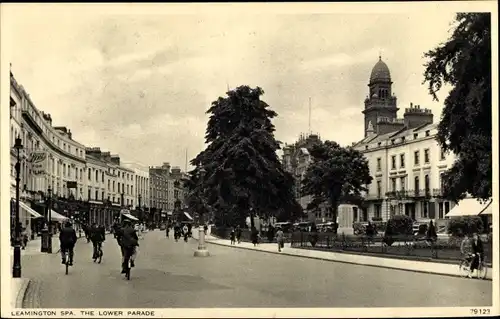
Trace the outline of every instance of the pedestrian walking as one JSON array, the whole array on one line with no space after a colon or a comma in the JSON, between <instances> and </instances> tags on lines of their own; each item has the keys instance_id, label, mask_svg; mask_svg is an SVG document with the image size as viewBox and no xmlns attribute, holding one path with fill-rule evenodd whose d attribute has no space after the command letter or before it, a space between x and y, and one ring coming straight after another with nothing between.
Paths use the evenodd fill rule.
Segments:
<instances>
[{"instance_id":1,"label":"pedestrian walking","mask_svg":"<svg viewBox=\"0 0 500 319\"><path fill-rule=\"evenodd\" d=\"M236 241L236 232L234 227L232 227L231 230L230 235L231 245L234 245Z\"/></svg>"},{"instance_id":2,"label":"pedestrian walking","mask_svg":"<svg viewBox=\"0 0 500 319\"><path fill-rule=\"evenodd\" d=\"M276 238L278 246L278 251L281 252L281 251L284 247L284 234L282 229L280 228L282 227L278 227L276 234Z\"/></svg>"},{"instance_id":3,"label":"pedestrian walking","mask_svg":"<svg viewBox=\"0 0 500 319\"><path fill-rule=\"evenodd\" d=\"M238 225L236 229L236 238L238 245L241 241L241 239L242 231L240 225Z\"/></svg>"},{"instance_id":4,"label":"pedestrian walking","mask_svg":"<svg viewBox=\"0 0 500 319\"><path fill-rule=\"evenodd\" d=\"M257 230L253 225L251 232L251 236L252 242L254 245L254 247L257 246L258 241L258 237L259 235Z\"/></svg>"}]
</instances>

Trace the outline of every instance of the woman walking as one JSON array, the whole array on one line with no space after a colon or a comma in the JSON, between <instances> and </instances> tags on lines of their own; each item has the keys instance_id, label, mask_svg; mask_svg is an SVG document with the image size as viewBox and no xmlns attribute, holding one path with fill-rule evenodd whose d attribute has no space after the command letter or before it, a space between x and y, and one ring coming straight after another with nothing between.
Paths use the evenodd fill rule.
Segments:
<instances>
[{"instance_id":1,"label":"woman walking","mask_svg":"<svg viewBox=\"0 0 500 319\"><path fill-rule=\"evenodd\" d=\"M276 238L278 245L278 250L280 253L283 247L284 249L284 234L281 228L279 226L276 233Z\"/></svg>"}]
</instances>

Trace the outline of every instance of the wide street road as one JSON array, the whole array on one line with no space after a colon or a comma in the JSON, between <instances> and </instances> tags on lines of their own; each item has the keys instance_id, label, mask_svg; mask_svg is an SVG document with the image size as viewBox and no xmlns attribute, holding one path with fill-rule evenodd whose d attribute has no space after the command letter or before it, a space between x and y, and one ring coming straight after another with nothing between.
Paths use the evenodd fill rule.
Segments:
<instances>
[{"instance_id":1,"label":"wide street road","mask_svg":"<svg viewBox=\"0 0 500 319\"><path fill-rule=\"evenodd\" d=\"M212 256L205 258L194 258L193 253L197 246L197 241L192 239L187 243L166 238L163 230L146 233L145 239L140 241L140 250L136 266L132 269L131 280L127 281L120 273L120 252L115 240L109 235L103 246L104 256L102 264L95 264L91 259L92 245L82 238L76 246L75 264L66 276L58 254L23 256L23 275L36 281L28 293L28 300L38 300L40 308L158 308L181 307L187 308L210 307L398 307L489 306L492 302L492 282L477 280L353 265L252 251L208 244ZM37 306L29 301L25 306Z\"/></svg>"}]
</instances>

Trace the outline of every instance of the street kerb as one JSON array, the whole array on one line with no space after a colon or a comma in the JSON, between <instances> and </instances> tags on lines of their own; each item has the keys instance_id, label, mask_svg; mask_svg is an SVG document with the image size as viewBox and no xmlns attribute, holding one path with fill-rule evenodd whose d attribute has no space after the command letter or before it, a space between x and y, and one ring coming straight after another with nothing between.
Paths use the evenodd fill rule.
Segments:
<instances>
[{"instance_id":1,"label":"street kerb","mask_svg":"<svg viewBox=\"0 0 500 319\"><path fill-rule=\"evenodd\" d=\"M279 255L284 255L294 257L313 259L334 262L357 265L361 265L365 266L398 270L429 274L446 276L455 277L462 277L458 270L458 262L456 268L456 272L450 272L446 273L435 271L429 270L407 269L409 268L397 267L383 264L377 265L369 264L360 262L341 260L335 260L318 256L310 256L300 255L288 252L285 249L281 252L264 250L257 247L247 247L235 245L232 245L220 242L214 241L210 239L206 239L205 242L212 244L222 246L267 253ZM492 281L492 268L488 268L486 280ZM376 258L382 261L386 260L390 261L390 259L381 257L368 256L366 257ZM356 255L356 254L343 253L341 254L352 255ZM199 240L198 239L193 237L193 239Z\"/></svg>"}]
</instances>

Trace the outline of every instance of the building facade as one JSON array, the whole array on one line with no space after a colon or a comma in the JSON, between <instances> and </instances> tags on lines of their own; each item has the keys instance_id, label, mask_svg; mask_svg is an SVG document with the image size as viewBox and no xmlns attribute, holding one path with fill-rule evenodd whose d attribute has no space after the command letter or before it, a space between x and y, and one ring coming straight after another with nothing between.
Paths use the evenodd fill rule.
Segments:
<instances>
[{"instance_id":1,"label":"building facade","mask_svg":"<svg viewBox=\"0 0 500 319\"><path fill-rule=\"evenodd\" d=\"M117 216L122 206L132 208L137 204L136 179L134 170L121 165L119 156L105 152L101 152L100 148L89 148L73 139L72 132L66 127L53 125L51 115L38 109L23 86L19 85L11 71L10 99L11 199L15 200L15 176L16 152L14 148L15 138L19 137L23 146L20 152L20 221L30 231L36 231L33 218L46 217L49 189L51 193L52 212L84 222L96 222L108 224ZM147 181L141 180L142 189L148 190ZM11 208L11 217L16 214Z\"/></svg>"},{"instance_id":2,"label":"building facade","mask_svg":"<svg viewBox=\"0 0 500 319\"><path fill-rule=\"evenodd\" d=\"M11 113L10 120L11 125L10 134L12 147L16 137L20 137L23 148L21 152L20 171L20 186L22 206L27 206L44 216L47 211L46 206L50 187L54 209L58 206L59 200L64 200L78 193L78 191L84 189L86 180L81 176L86 164L84 146L73 139L71 131L63 127L53 126L51 115L37 109L26 90L18 84L11 71L10 82L10 109ZM15 197L15 166L16 161L15 150L11 147L11 169L14 183L11 183L11 198ZM29 231L35 231L33 221L25 217L23 223ZM29 209L21 209L20 214L26 217L29 216L23 212Z\"/></svg>"},{"instance_id":3,"label":"building facade","mask_svg":"<svg viewBox=\"0 0 500 319\"><path fill-rule=\"evenodd\" d=\"M455 203L442 199L441 194L442 174L452 166L455 160L454 154L445 154L440 148L436 140L437 130L437 124L433 124L433 115L430 109L426 109L412 103L406 108L402 119L397 119L397 108L396 98L392 93L392 83L389 68L380 58L372 71L369 83L369 95L365 100L365 108L363 112L365 119L365 138L352 146L363 153L367 159L373 180L368 191L365 195L366 207L357 218L359 221L376 220L387 220L396 214L405 214L417 221L422 221L432 219L444 219L447 212L453 207Z\"/></svg>"},{"instance_id":4,"label":"building facade","mask_svg":"<svg viewBox=\"0 0 500 319\"><path fill-rule=\"evenodd\" d=\"M312 201L312 195L304 195L301 190L302 182L304 178L308 167L312 160L309 151L315 143L321 142L319 134L302 134L294 144L286 144L283 148L283 152L282 163L284 168L287 172L291 173L295 180L294 189L295 197L298 202L306 214L306 220L318 223L328 222L332 221L333 216L327 205L325 204L320 205L319 209L312 210L307 207Z\"/></svg>"},{"instance_id":5,"label":"building facade","mask_svg":"<svg viewBox=\"0 0 500 319\"><path fill-rule=\"evenodd\" d=\"M172 167L167 161L160 166L149 167L150 185L150 206L154 213L156 222L171 215L175 208L176 201L180 201L180 208L184 207L185 192L184 190L182 181L186 176L185 172L182 172L180 168L176 166Z\"/></svg>"},{"instance_id":6,"label":"building facade","mask_svg":"<svg viewBox=\"0 0 500 319\"><path fill-rule=\"evenodd\" d=\"M134 210L140 207L145 211L150 207L150 190L149 167L136 163L128 162L124 162L123 166L133 170L135 177L133 207Z\"/></svg>"}]
</instances>

